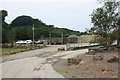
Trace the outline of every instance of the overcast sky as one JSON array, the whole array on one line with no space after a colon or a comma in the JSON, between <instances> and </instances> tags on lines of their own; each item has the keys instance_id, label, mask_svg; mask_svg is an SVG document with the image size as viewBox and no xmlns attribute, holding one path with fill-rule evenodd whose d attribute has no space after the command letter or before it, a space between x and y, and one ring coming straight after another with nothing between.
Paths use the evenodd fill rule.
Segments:
<instances>
[{"instance_id":1,"label":"overcast sky","mask_svg":"<svg viewBox=\"0 0 120 80\"><path fill-rule=\"evenodd\" d=\"M0 0L1 5L0 6L0 10L2 10L3 9L8 11L8 17L6 17L6 21L9 22L10 22L17 17L22 15L26 15L30 16L34 18L37 18L41 20L45 23L49 25L54 25L61 28L65 28L72 29L78 31L85 31L86 28L90 28L91 26L91 20L90 15L93 11L98 5L98 4L97 0Z\"/></svg>"}]
</instances>

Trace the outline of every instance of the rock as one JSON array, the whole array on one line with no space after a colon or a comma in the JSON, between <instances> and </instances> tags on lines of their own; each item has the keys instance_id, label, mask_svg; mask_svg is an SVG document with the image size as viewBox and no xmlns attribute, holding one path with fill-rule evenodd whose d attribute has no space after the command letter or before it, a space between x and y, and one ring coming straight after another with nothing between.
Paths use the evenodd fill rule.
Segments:
<instances>
[{"instance_id":1,"label":"rock","mask_svg":"<svg viewBox=\"0 0 120 80\"><path fill-rule=\"evenodd\" d=\"M16 52L12 52L9 54L16 54Z\"/></svg>"},{"instance_id":2,"label":"rock","mask_svg":"<svg viewBox=\"0 0 120 80\"><path fill-rule=\"evenodd\" d=\"M49 61L53 59L52 57L48 57L47 59L46 57L46 61Z\"/></svg>"},{"instance_id":3,"label":"rock","mask_svg":"<svg viewBox=\"0 0 120 80\"><path fill-rule=\"evenodd\" d=\"M65 48L61 47L63 48L58 48L58 51L65 51Z\"/></svg>"},{"instance_id":4,"label":"rock","mask_svg":"<svg viewBox=\"0 0 120 80\"><path fill-rule=\"evenodd\" d=\"M91 50L89 51L84 54L91 55L95 55L97 53L93 50Z\"/></svg>"},{"instance_id":5,"label":"rock","mask_svg":"<svg viewBox=\"0 0 120 80\"><path fill-rule=\"evenodd\" d=\"M94 57L93 55L93 60L103 60L104 56L103 58L103 55L95 55Z\"/></svg>"},{"instance_id":6,"label":"rock","mask_svg":"<svg viewBox=\"0 0 120 80\"><path fill-rule=\"evenodd\" d=\"M75 64L75 65L79 64L82 60L82 59L78 57L74 57L72 58L68 58L67 61L68 65L72 65Z\"/></svg>"},{"instance_id":7,"label":"rock","mask_svg":"<svg viewBox=\"0 0 120 80\"><path fill-rule=\"evenodd\" d=\"M73 47L70 47L70 48L66 50L71 51L73 50Z\"/></svg>"},{"instance_id":8,"label":"rock","mask_svg":"<svg viewBox=\"0 0 120 80\"><path fill-rule=\"evenodd\" d=\"M83 60L82 60L78 63L81 65L85 63L87 61Z\"/></svg>"},{"instance_id":9,"label":"rock","mask_svg":"<svg viewBox=\"0 0 120 80\"><path fill-rule=\"evenodd\" d=\"M108 49L104 47L103 47L93 47L88 49L90 50L88 51L93 50L97 52L103 52L103 51Z\"/></svg>"},{"instance_id":10,"label":"rock","mask_svg":"<svg viewBox=\"0 0 120 80\"><path fill-rule=\"evenodd\" d=\"M105 50L103 48L99 48L95 50L98 52L103 52Z\"/></svg>"},{"instance_id":11,"label":"rock","mask_svg":"<svg viewBox=\"0 0 120 80\"><path fill-rule=\"evenodd\" d=\"M110 62L118 62L119 60L119 58L115 56L110 57L107 61Z\"/></svg>"}]
</instances>

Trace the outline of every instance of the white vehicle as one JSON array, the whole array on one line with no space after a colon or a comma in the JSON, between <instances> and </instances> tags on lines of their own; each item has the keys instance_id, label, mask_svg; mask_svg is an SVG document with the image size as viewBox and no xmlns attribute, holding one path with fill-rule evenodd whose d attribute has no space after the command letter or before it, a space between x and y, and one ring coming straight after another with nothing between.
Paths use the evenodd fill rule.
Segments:
<instances>
[{"instance_id":1,"label":"white vehicle","mask_svg":"<svg viewBox=\"0 0 120 80\"><path fill-rule=\"evenodd\" d=\"M20 40L15 43L17 44L28 44L32 43L32 40Z\"/></svg>"},{"instance_id":2,"label":"white vehicle","mask_svg":"<svg viewBox=\"0 0 120 80\"><path fill-rule=\"evenodd\" d=\"M40 40L34 42L37 44L42 43L42 41Z\"/></svg>"},{"instance_id":3,"label":"white vehicle","mask_svg":"<svg viewBox=\"0 0 120 80\"><path fill-rule=\"evenodd\" d=\"M25 43L23 42L25 41L20 40L14 43L19 44Z\"/></svg>"},{"instance_id":4,"label":"white vehicle","mask_svg":"<svg viewBox=\"0 0 120 80\"><path fill-rule=\"evenodd\" d=\"M32 43L32 40L26 40L25 42L29 44Z\"/></svg>"}]
</instances>

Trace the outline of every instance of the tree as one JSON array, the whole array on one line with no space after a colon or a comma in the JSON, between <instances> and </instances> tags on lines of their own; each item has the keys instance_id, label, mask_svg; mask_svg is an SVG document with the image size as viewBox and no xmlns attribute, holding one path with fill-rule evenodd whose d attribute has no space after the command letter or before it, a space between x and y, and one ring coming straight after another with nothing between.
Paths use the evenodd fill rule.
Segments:
<instances>
[{"instance_id":1,"label":"tree","mask_svg":"<svg viewBox=\"0 0 120 80\"><path fill-rule=\"evenodd\" d=\"M8 42L11 43L11 47L15 46L14 45L15 37L16 36L16 32L15 28L11 28L8 33L7 38Z\"/></svg>"},{"instance_id":2,"label":"tree","mask_svg":"<svg viewBox=\"0 0 120 80\"><path fill-rule=\"evenodd\" d=\"M114 38L113 30L114 32L118 27L117 22L118 24L117 20L118 22L118 12L116 12L118 3L116 2L104 2L104 4L101 8L97 8L91 15L91 19L93 24L94 25L91 29L92 32L98 36L95 38L95 41L102 45L104 45L108 47L109 48L110 46L116 38Z\"/></svg>"},{"instance_id":3,"label":"tree","mask_svg":"<svg viewBox=\"0 0 120 80\"><path fill-rule=\"evenodd\" d=\"M11 43L12 47L13 46L13 42L19 40L24 40L31 39L32 41L32 26L34 23L35 29L35 40L42 39L40 38L48 39L50 33L52 33L52 37L61 37L61 32L63 32L65 36L66 37L71 34L75 34L80 35L80 32L78 31L74 31L69 29L63 28L58 28L53 26L55 25L48 25L42 21L38 19L34 19L30 16L24 15L16 17L9 25L6 21L5 23L5 17L8 16L8 12L5 10L1 10L0 12L2 15L0 17L2 24L2 43Z\"/></svg>"},{"instance_id":4,"label":"tree","mask_svg":"<svg viewBox=\"0 0 120 80\"><path fill-rule=\"evenodd\" d=\"M6 16L8 16L8 12L5 10L1 10L2 14L2 22L4 22Z\"/></svg>"},{"instance_id":5,"label":"tree","mask_svg":"<svg viewBox=\"0 0 120 80\"><path fill-rule=\"evenodd\" d=\"M8 23L5 22L5 17L8 16L8 12L5 10L1 10L1 12L0 10L1 16L2 20L1 18L2 26L2 31L1 29L2 33L2 37L1 35L2 39L2 43L8 42L7 37L9 29L9 27Z\"/></svg>"},{"instance_id":6,"label":"tree","mask_svg":"<svg viewBox=\"0 0 120 80\"><path fill-rule=\"evenodd\" d=\"M16 40L23 40L32 39L32 37L30 37L32 34L32 29L31 31L32 27L31 29L28 27L24 27L26 26L22 27L15 27L16 31ZM30 33L28 35L28 29Z\"/></svg>"},{"instance_id":7,"label":"tree","mask_svg":"<svg viewBox=\"0 0 120 80\"><path fill-rule=\"evenodd\" d=\"M28 26L33 24L33 20L32 17L28 16L26 16L22 15L24 16L19 16L12 21L10 25L13 27Z\"/></svg>"}]
</instances>

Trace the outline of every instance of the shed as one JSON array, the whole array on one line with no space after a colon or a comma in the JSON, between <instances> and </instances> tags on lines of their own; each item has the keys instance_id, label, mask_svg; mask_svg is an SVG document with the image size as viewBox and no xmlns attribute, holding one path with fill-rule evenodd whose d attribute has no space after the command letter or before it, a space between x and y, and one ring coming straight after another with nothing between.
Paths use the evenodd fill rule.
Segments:
<instances>
[{"instance_id":1,"label":"shed","mask_svg":"<svg viewBox=\"0 0 120 80\"><path fill-rule=\"evenodd\" d=\"M69 43L77 43L78 42L78 38L79 38L77 35L73 34L74 35L69 35L67 38Z\"/></svg>"}]
</instances>

